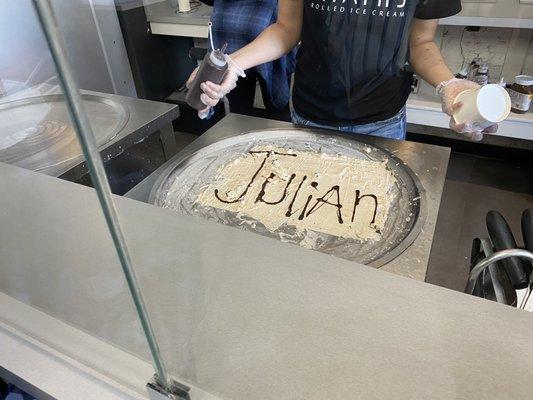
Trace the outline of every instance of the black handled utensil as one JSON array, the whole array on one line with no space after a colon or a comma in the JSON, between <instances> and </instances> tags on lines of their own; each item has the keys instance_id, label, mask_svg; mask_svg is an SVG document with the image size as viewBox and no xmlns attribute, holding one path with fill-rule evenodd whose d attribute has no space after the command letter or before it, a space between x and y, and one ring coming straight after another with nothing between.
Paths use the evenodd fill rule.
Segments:
<instances>
[{"instance_id":1,"label":"black handled utensil","mask_svg":"<svg viewBox=\"0 0 533 400\"><path fill-rule=\"evenodd\" d=\"M480 275L476 282L473 295L489 300L515 307L517 306L517 294L512 284L506 271L498 261L486 268ZM471 268L483 259L493 254L493 246L489 239L481 239L476 238L473 242L471 258Z\"/></svg>"},{"instance_id":2,"label":"black handled utensil","mask_svg":"<svg viewBox=\"0 0 533 400\"><path fill-rule=\"evenodd\" d=\"M486 222L489 235L496 251L518 248L514 237L504 217L498 211L490 211L487 215ZM515 289L523 289L529 286L529 279L531 272L531 264L521 258L512 257L501 261Z\"/></svg>"},{"instance_id":3,"label":"black handled utensil","mask_svg":"<svg viewBox=\"0 0 533 400\"><path fill-rule=\"evenodd\" d=\"M525 209L522 215L521 223L522 233L524 241L525 249L533 252L533 209Z\"/></svg>"},{"instance_id":4,"label":"black handled utensil","mask_svg":"<svg viewBox=\"0 0 533 400\"><path fill-rule=\"evenodd\" d=\"M533 252L533 209L525 209L522 215L521 222L521 226L525 249L529 251ZM533 282L530 282L528 289L521 303L520 308L525 308L533 290Z\"/></svg>"}]
</instances>

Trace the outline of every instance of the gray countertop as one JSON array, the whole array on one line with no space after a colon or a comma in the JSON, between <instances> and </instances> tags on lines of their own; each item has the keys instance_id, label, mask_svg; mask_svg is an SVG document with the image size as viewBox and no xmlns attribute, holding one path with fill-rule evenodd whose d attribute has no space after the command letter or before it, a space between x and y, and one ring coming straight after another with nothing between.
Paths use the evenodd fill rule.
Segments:
<instances>
[{"instance_id":1,"label":"gray countertop","mask_svg":"<svg viewBox=\"0 0 533 400\"><path fill-rule=\"evenodd\" d=\"M425 192L426 207L427 213L422 231L412 245L398 257L384 265L381 269L421 281L425 280L430 251L440 204L449 158L450 150L446 148L418 143L392 140L366 136L357 136L357 139L377 145L390 151L405 163L413 172L420 182ZM202 148L217 141L240 134L256 130L284 128L294 128L294 124L234 114L230 114L171 159L129 192L125 196L147 202L152 189L162 174L178 160L184 158Z\"/></svg>"},{"instance_id":2,"label":"gray countertop","mask_svg":"<svg viewBox=\"0 0 533 400\"><path fill-rule=\"evenodd\" d=\"M175 24L196 25L207 26L212 13L212 7L206 5L201 3L199 7L193 7L192 11L188 13L179 13L177 7L173 7L170 1L151 2L145 6L145 10L148 22L166 23Z\"/></svg>"},{"instance_id":3,"label":"gray countertop","mask_svg":"<svg viewBox=\"0 0 533 400\"><path fill-rule=\"evenodd\" d=\"M393 399L398 400L427 399L438 400L461 399L505 400L530 398L532 390L533 350L530 337L533 327L531 314L502 305L388 273L222 225L179 214L125 198L114 198L164 359L174 375L224 399L247 400ZM0 163L0 277L0 291L146 359L146 349L120 267L93 189Z\"/></svg>"}]
</instances>

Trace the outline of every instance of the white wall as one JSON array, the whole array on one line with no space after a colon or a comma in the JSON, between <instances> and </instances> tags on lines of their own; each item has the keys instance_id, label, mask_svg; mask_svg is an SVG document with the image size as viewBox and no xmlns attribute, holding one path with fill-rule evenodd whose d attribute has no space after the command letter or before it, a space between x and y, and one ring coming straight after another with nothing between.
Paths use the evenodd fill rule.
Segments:
<instances>
[{"instance_id":1,"label":"white wall","mask_svg":"<svg viewBox=\"0 0 533 400\"><path fill-rule=\"evenodd\" d=\"M533 45L531 40L532 36L530 30L523 30L507 28L482 28L477 32L468 31L462 26L443 26L442 34L441 50L446 61L454 72L458 72L463 65L468 65L474 57L481 57L489 64L491 75L491 81L497 81L503 76L508 82L512 82L515 76L524 73L533 74Z\"/></svg>"},{"instance_id":2,"label":"white wall","mask_svg":"<svg viewBox=\"0 0 533 400\"><path fill-rule=\"evenodd\" d=\"M54 10L65 39L68 55L80 87L84 89L134 96L135 92L133 81L114 5L113 0L105 1L99 0L96 6L92 0L53 0ZM30 0L0 0L0 78L8 92L39 84L49 80L54 83L55 70L40 26ZM113 7L106 6L101 3L110 3Z\"/></svg>"},{"instance_id":3,"label":"white wall","mask_svg":"<svg viewBox=\"0 0 533 400\"><path fill-rule=\"evenodd\" d=\"M524 65L523 72L524 74L533 75L533 39L532 39L529 44L527 56Z\"/></svg>"}]
</instances>

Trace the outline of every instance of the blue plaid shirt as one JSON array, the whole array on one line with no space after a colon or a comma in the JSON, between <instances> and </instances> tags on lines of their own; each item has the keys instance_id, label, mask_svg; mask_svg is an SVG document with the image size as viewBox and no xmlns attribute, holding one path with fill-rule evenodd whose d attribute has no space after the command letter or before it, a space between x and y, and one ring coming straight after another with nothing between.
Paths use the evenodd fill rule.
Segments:
<instances>
[{"instance_id":1,"label":"blue plaid shirt","mask_svg":"<svg viewBox=\"0 0 533 400\"><path fill-rule=\"evenodd\" d=\"M277 0L214 0L214 7L211 20L215 47L220 48L224 43L228 43L228 54L240 49L255 39L267 27L276 22L277 14ZM255 67L256 70L266 82L268 94L273 104L280 109L286 106L290 97L289 76L294 72L295 64L295 49L292 52L278 60Z\"/></svg>"}]
</instances>

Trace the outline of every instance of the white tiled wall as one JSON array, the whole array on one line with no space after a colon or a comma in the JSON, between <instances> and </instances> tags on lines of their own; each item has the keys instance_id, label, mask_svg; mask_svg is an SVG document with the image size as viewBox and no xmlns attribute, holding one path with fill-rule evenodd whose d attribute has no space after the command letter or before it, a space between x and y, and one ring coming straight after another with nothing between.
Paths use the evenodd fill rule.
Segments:
<instances>
[{"instance_id":1,"label":"white tiled wall","mask_svg":"<svg viewBox=\"0 0 533 400\"><path fill-rule=\"evenodd\" d=\"M458 72L462 66L467 66L474 57L481 57L489 64L491 81L498 81L502 75L508 82L512 82L514 77L521 73L533 73L533 44L531 40L531 33L527 30L520 30L508 28L482 28L477 32L468 31L463 26L443 26L442 33L441 51L447 63L454 72Z\"/></svg>"},{"instance_id":2,"label":"white tiled wall","mask_svg":"<svg viewBox=\"0 0 533 400\"><path fill-rule=\"evenodd\" d=\"M463 66L467 66L474 57L481 57L489 63L491 75L495 80L499 79L504 65L512 32L513 29L484 28L477 32L472 32L466 31L462 26L450 26L444 28L441 50L447 63L454 72L459 71Z\"/></svg>"}]
</instances>

